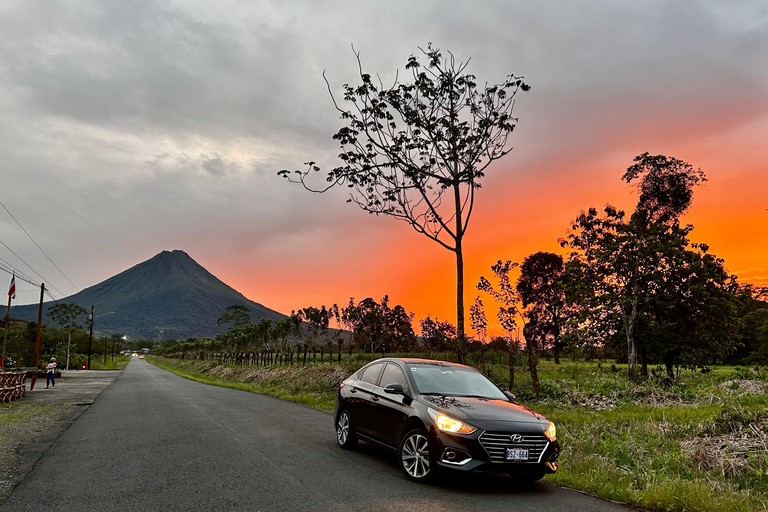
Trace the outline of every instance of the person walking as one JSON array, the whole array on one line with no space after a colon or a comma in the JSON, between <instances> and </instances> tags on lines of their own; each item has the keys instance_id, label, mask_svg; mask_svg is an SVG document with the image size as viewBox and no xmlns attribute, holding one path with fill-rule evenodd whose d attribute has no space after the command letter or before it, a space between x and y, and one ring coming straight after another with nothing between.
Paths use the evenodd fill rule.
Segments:
<instances>
[{"instance_id":1,"label":"person walking","mask_svg":"<svg viewBox=\"0 0 768 512\"><path fill-rule=\"evenodd\" d=\"M52 388L55 388L55 371L57 366L55 357L51 357L49 364L46 367L46 390L50 384Z\"/></svg>"}]
</instances>

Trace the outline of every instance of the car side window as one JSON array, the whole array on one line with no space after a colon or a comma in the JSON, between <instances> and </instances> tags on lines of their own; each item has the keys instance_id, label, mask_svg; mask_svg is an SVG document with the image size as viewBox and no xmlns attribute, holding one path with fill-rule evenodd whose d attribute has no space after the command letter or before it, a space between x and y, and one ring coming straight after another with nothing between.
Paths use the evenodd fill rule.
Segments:
<instances>
[{"instance_id":1,"label":"car side window","mask_svg":"<svg viewBox=\"0 0 768 512\"><path fill-rule=\"evenodd\" d=\"M363 381L369 383L373 385L377 385L379 378L384 367L384 364L374 364L365 369L363 373L358 378Z\"/></svg>"},{"instance_id":2,"label":"car side window","mask_svg":"<svg viewBox=\"0 0 768 512\"><path fill-rule=\"evenodd\" d=\"M396 365L391 363L386 365L381 380L380 387L384 388L388 385L393 384L401 384L404 390L408 390L408 384L405 376L401 369Z\"/></svg>"}]
</instances>

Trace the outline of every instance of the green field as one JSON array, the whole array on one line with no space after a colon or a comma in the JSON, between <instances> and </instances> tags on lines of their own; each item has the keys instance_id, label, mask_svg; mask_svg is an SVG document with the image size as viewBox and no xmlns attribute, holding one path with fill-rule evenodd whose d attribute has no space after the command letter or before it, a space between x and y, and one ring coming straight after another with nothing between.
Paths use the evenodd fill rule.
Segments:
<instances>
[{"instance_id":1,"label":"green field","mask_svg":"<svg viewBox=\"0 0 768 512\"><path fill-rule=\"evenodd\" d=\"M675 382L652 379L638 383L629 381L621 365L566 361L559 365L543 360L539 368L542 399L534 399L528 374L517 369L514 390L523 403L545 414L557 424L559 440L563 449L558 473L545 477L548 482L655 511L727 511L731 512L768 510L768 395L768 372L764 369L719 367L708 373L683 371ZM360 366L363 361L342 364L318 363L302 366L244 367L206 362L150 357L150 362L183 376L203 382L278 396L327 411L332 411L338 383ZM499 385L507 385L507 366L497 363L489 365L488 373Z\"/></svg>"}]
</instances>

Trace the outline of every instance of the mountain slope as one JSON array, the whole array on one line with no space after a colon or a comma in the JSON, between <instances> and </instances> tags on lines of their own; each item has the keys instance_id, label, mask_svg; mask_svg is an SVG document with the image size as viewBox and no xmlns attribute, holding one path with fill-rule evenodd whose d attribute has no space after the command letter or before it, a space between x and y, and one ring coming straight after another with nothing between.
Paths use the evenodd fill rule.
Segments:
<instances>
[{"instance_id":1,"label":"mountain slope","mask_svg":"<svg viewBox=\"0 0 768 512\"><path fill-rule=\"evenodd\" d=\"M247 298L215 277L183 251L162 251L152 258L102 282L58 301L77 304L89 310L94 305L95 321L94 329L101 335L116 333L134 338L184 340L191 337L206 337L225 331L226 327L217 327L216 322L228 305L241 304L249 308L251 321L256 322L263 318L280 319L286 316ZM12 317L36 321L38 305L12 307ZM53 302L44 303L44 317ZM44 323L51 324L52 319L44 319Z\"/></svg>"}]
</instances>

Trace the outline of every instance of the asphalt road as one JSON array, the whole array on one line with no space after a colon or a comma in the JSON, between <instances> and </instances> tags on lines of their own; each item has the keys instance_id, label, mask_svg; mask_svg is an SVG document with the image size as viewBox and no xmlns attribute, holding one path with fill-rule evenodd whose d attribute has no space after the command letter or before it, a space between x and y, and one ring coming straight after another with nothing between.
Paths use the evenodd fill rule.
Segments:
<instances>
[{"instance_id":1,"label":"asphalt road","mask_svg":"<svg viewBox=\"0 0 768 512\"><path fill-rule=\"evenodd\" d=\"M50 448L1 507L0 511L42 510L93 511L125 510L138 511L240 510L259 511L475 511L629 511L625 507L552 486L544 482L517 486L505 475L474 475L450 478L433 485L411 484L399 470L394 456L361 442L356 452L338 449L330 414L268 396L200 384L166 372L135 358L119 376Z\"/></svg>"}]
</instances>

